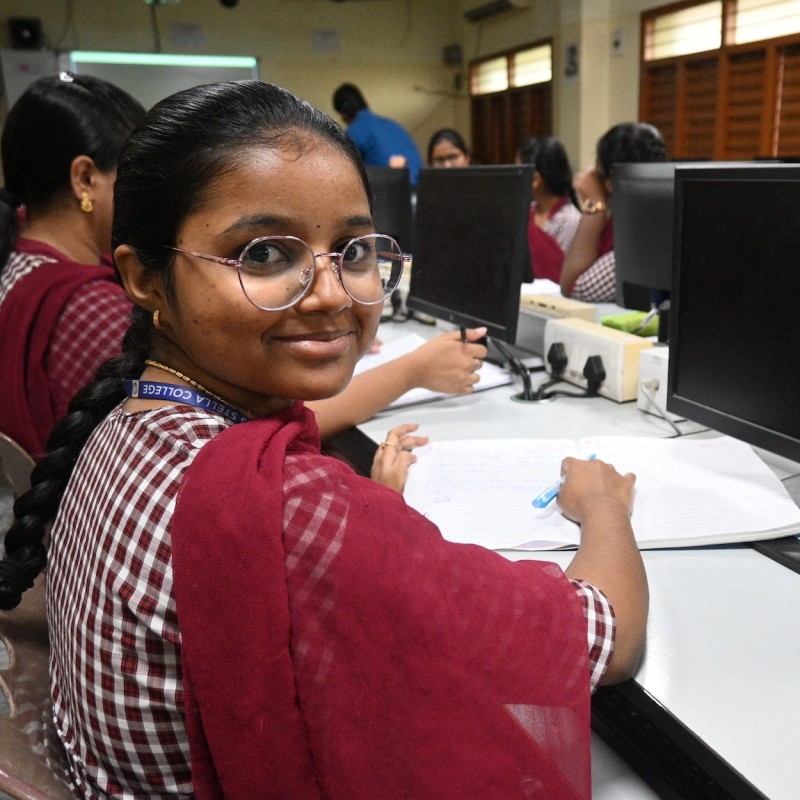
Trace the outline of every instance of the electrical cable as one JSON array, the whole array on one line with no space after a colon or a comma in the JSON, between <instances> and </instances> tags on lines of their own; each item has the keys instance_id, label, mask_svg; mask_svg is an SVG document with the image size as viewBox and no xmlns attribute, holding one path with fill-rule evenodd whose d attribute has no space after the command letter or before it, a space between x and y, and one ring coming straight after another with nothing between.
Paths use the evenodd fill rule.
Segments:
<instances>
[{"instance_id":1,"label":"electrical cable","mask_svg":"<svg viewBox=\"0 0 800 800\"><path fill-rule=\"evenodd\" d=\"M537 393L536 400L547 400L557 396L572 397L592 397L596 396L601 385L606 376L606 373L600 356L597 355L588 357L584 367L583 374L587 381L587 386L584 392L571 392L561 389L557 389L547 392L541 391L547 384L543 385ZM567 381L560 380L556 383Z\"/></svg>"},{"instance_id":2,"label":"electrical cable","mask_svg":"<svg viewBox=\"0 0 800 800\"><path fill-rule=\"evenodd\" d=\"M521 377L523 384L523 390L521 399L525 401L531 401L535 399L533 395L530 373L527 367L509 351L505 345L498 339L491 337L492 342L508 362L512 370Z\"/></svg>"},{"instance_id":3,"label":"electrical cable","mask_svg":"<svg viewBox=\"0 0 800 800\"><path fill-rule=\"evenodd\" d=\"M653 379L648 381L644 381L640 383L640 387L644 395L656 410L661 417L671 425L677 436L682 436L683 432L679 429L675 423L668 415L658 402L651 390L657 391L659 384L657 380Z\"/></svg>"},{"instance_id":4,"label":"electrical cable","mask_svg":"<svg viewBox=\"0 0 800 800\"><path fill-rule=\"evenodd\" d=\"M568 361L565 345L560 342L553 342L548 351L547 360L551 368L551 378L540 385L537 389L536 400L543 400L545 390L564 381L561 376L566 368Z\"/></svg>"}]
</instances>

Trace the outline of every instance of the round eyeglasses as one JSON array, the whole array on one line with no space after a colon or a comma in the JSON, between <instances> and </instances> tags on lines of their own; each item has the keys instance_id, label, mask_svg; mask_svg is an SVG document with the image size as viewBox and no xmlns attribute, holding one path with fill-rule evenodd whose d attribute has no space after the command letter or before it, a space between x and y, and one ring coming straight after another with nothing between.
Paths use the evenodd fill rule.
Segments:
<instances>
[{"instance_id":1,"label":"round eyeglasses","mask_svg":"<svg viewBox=\"0 0 800 800\"><path fill-rule=\"evenodd\" d=\"M370 305L384 302L399 285L405 263L409 260L395 240L382 234L369 234L352 239L342 246L340 250L328 253L315 253L306 242L294 236L268 236L255 239L245 246L238 259L215 256L170 246L171 250L236 268L242 290L249 301L261 310L278 311L291 307L307 295L313 285L318 258L329 258L334 271L348 297L361 304Z\"/></svg>"}]
</instances>

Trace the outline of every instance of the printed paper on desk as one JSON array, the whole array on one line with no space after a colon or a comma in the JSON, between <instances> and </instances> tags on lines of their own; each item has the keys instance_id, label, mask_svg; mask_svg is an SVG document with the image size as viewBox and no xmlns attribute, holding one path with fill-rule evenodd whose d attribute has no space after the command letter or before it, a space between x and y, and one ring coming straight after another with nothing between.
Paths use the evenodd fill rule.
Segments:
<instances>
[{"instance_id":1,"label":"printed paper on desk","mask_svg":"<svg viewBox=\"0 0 800 800\"><path fill-rule=\"evenodd\" d=\"M561 295L561 289L560 285L548 279L535 279L530 283L523 283L521 287L521 297L532 295Z\"/></svg>"},{"instance_id":2,"label":"printed paper on desk","mask_svg":"<svg viewBox=\"0 0 800 800\"><path fill-rule=\"evenodd\" d=\"M357 364L353 375L357 375L414 351L426 341L420 334L410 333L382 345L378 353L366 354ZM480 381L474 386L474 392L509 384L514 381L514 376L495 364L484 362L478 373ZM416 388L407 392L389 404L388 408L395 408L456 396L421 388Z\"/></svg>"},{"instance_id":3,"label":"printed paper on desk","mask_svg":"<svg viewBox=\"0 0 800 800\"><path fill-rule=\"evenodd\" d=\"M411 466L404 494L408 503L435 522L448 540L479 544L494 549L538 550L577 547L581 529L562 515L555 501L544 509L534 509L530 501L559 475L561 460L568 455L586 458L591 453L615 466L619 472L634 472L637 476L632 524L640 548L685 547L774 538L800 532L800 511L781 483L749 445L728 437L705 439L658 439L627 437L596 437L576 441L559 439L446 441L416 449L417 462Z\"/></svg>"}]
</instances>

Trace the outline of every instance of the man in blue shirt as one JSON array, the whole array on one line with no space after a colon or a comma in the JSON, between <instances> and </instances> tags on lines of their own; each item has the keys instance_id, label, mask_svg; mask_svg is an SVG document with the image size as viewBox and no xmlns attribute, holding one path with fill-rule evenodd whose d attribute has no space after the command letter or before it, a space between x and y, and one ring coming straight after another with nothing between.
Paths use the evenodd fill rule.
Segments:
<instances>
[{"instance_id":1,"label":"man in blue shirt","mask_svg":"<svg viewBox=\"0 0 800 800\"><path fill-rule=\"evenodd\" d=\"M422 158L411 136L405 128L395 121L371 112L359 89L354 84L343 84L334 92L333 99L334 108L341 116L347 126L347 133L359 148L364 163L368 166L406 166L409 170L410 183L416 184L419 169L423 166Z\"/></svg>"}]
</instances>

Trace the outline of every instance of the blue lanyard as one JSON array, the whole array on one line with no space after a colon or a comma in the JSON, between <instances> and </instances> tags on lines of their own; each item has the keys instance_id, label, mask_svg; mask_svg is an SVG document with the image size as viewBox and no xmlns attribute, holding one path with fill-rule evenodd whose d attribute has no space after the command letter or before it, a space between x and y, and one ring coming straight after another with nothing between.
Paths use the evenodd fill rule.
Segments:
<instances>
[{"instance_id":1,"label":"blue lanyard","mask_svg":"<svg viewBox=\"0 0 800 800\"><path fill-rule=\"evenodd\" d=\"M236 423L248 421L250 417L223 401L217 400L191 388L172 384L152 381L124 379L123 383L128 398L155 400L164 400L186 404L217 413Z\"/></svg>"}]
</instances>

